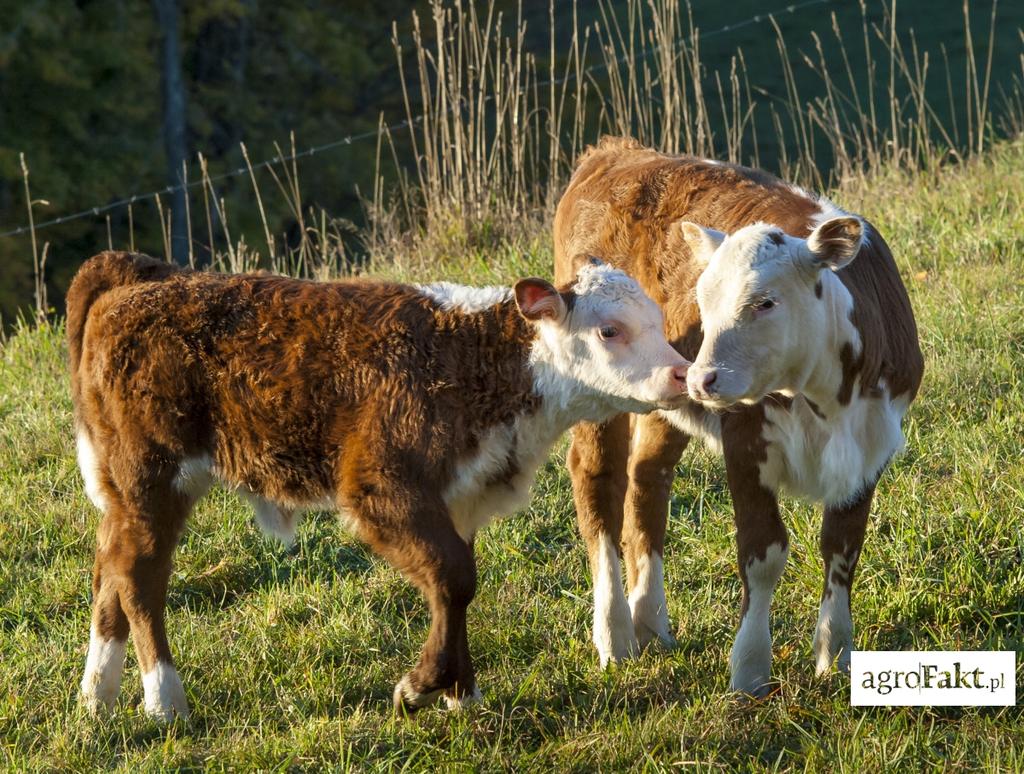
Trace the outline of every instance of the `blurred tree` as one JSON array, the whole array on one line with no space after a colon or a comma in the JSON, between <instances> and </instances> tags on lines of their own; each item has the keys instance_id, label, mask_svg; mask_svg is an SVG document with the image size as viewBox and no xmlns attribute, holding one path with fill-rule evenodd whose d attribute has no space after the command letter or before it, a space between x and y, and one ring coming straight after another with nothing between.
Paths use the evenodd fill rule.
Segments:
<instances>
[{"instance_id":1,"label":"blurred tree","mask_svg":"<svg viewBox=\"0 0 1024 774\"><path fill-rule=\"evenodd\" d=\"M51 203L36 209L39 220L93 204L158 180L161 157L151 95L156 73L149 45L153 33L150 15L138 13L138 4L122 0L74 3L62 0L0 0L0 230L26 223L18 154L23 150L31 170L34 195ZM9 324L15 309L29 305L32 271L28 239L0 239L0 312ZM52 240L50 272L57 287L50 298L59 297L75 264L68 259L83 245L105 244L105 229L97 229L94 222L82 221L52 232L39 233L41 240Z\"/></svg>"},{"instance_id":2,"label":"blurred tree","mask_svg":"<svg viewBox=\"0 0 1024 774\"><path fill-rule=\"evenodd\" d=\"M18 154L24 152L31 169L33 195L50 203L36 207L37 221L112 201L127 194L160 189L179 177L182 157L189 161L191 181L199 178L194 152L205 154L213 174L244 165L238 142L246 142L254 159L275 155L275 143L287 146L292 131L300 148L374 128L381 111L397 117L401 99L391 40L391 20L399 19L407 36L410 9L427 10L427 0L352 0L348 2L283 0L152 0L152 11L131 0L0 0L0 232L26 223ZM317 157L316 174L304 176L305 200L355 218L359 210L354 185L372 180L373 153L356 152ZM52 242L48 267L52 299L60 305L69 279L83 258L108 246L106 218L88 218L39 232L40 240ZM16 309L32 305L32 266L28 238L0 238L0 316L10 324ZM131 219L138 248L161 255L164 247L153 201L109 212L111 240L115 247L127 245ZM262 235L247 176L219 183L215 194L225 199L234 237ZM193 233L200 256L208 247L202 193L192 188ZM268 197L269 226L280 235L294 226L290 211L278 197ZM175 84L172 49L161 45L175 21L180 39L180 89ZM176 217L183 217L184 197L174 203L162 197ZM221 238L214 209L214 239ZM264 172L260 184L274 186Z\"/></svg>"}]
</instances>

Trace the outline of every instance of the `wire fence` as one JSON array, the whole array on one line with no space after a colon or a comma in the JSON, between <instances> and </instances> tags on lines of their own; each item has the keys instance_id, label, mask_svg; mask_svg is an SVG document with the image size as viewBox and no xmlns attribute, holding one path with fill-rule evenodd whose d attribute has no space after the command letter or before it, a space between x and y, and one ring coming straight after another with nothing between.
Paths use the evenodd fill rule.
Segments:
<instances>
[{"instance_id":1,"label":"wire fence","mask_svg":"<svg viewBox=\"0 0 1024 774\"><path fill-rule=\"evenodd\" d=\"M134 194L72 213L29 225L25 225L0 233L0 238L9 238L91 217L96 217L118 209L159 197L250 174L250 166L243 166L214 176L210 176L177 185L170 185L146 193ZM421 115L411 120L407 119L396 123L359 133L347 135L338 139L289 154L279 154L252 165L252 171L306 158L372 138L380 138L382 134L401 130L422 122L425 116ZM726 34L813 6L831 4L838 0L806 0L752 16L747 19L700 34L701 41ZM627 60L623 57L612 62L603 62L585 68L579 73L572 73L562 78L536 83L537 88L568 83L582 75L588 75L606 69L612 64L620 64ZM660 47L653 47L642 56L648 57L656 53ZM459 105L452 105L451 110L461 109Z\"/></svg>"}]
</instances>

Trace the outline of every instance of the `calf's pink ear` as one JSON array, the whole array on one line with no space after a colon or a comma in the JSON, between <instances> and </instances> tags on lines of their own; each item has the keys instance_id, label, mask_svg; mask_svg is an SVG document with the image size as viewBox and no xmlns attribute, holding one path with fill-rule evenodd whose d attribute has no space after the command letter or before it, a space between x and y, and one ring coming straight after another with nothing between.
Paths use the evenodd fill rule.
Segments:
<instances>
[{"instance_id":1,"label":"calf's pink ear","mask_svg":"<svg viewBox=\"0 0 1024 774\"><path fill-rule=\"evenodd\" d=\"M534 321L545 319L549 319L559 322L565 317L566 311L565 303L560 294L551 283L539 278L526 278L518 281L514 288L517 305L521 314L527 319Z\"/></svg>"},{"instance_id":2,"label":"calf's pink ear","mask_svg":"<svg viewBox=\"0 0 1024 774\"><path fill-rule=\"evenodd\" d=\"M807 238L807 247L811 255L811 259L821 268L827 267L836 270L843 268L855 258L861 246L864 236L864 225L860 218L852 216L842 216L829 219L817 227Z\"/></svg>"},{"instance_id":3,"label":"calf's pink ear","mask_svg":"<svg viewBox=\"0 0 1024 774\"><path fill-rule=\"evenodd\" d=\"M724 240L726 235L713 229L703 227L698 224L688 221L684 221L678 224L684 241L690 250L694 260L701 266L706 266L714 253Z\"/></svg>"}]
</instances>

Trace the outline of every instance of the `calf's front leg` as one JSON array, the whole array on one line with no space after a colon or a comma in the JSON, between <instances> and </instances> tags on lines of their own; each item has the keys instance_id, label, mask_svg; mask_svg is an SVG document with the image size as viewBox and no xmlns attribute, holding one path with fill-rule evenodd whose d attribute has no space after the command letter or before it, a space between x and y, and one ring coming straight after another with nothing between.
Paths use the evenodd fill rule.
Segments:
<instances>
[{"instance_id":1,"label":"calf's front leg","mask_svg":"<svg viewBox=\"0 0 1024 774\"><path fill-rule=\"evenodd\" d=\"M825 506L820 545L824 568L824 581L820 609L813 642L817 676L828 674L834 662L841 672L848 672L850 667L850 654L853 647L853 626L851 612L851 595L855 570L862 548L874 490L873 486L865 488L852 502L839 506Z\"/></svg>"},{"instance_id":2,"label":"calf's front leg","mask_svg":"<svg viewBox=\"0 0 1024 774\"><path fill-rule=\"evenodd\" d=\"M629 451L629 416L622 414L602 424L580 423L574 428L568 463L571 476L579 530L586 543L594 587L593 639L602 666L634 656L639 650L631 612L623 587L619 549L623 519L623 509L626 490L626 468Z\"/></svg>"},{"instance_id":3,"label":"calf's front leg","mask_svg":"<svg viewBox=\"0 0 1024 774\"><path fill-rule=\"evenodd\" d=\"M417 663L395 686L393 700L396 709L410 712L431 705L444 693L450 706L460 706L473 700L477 693L467 635L467 609L476 591L476 569L472 550L454 528L448 510L438 496L427 492L405 491L401 485L384 482L371 488L348 504L347 510L354 515L360 536L419 589L427 601L431 615L431 626Z\"/></svg>"},{"instance_id":4,"label":"calf's front leg","mask_svg":"<svg viewBox=\"0 0 1024 774\"><path fill-rule=\"evenodd\" d=\"M758 407L748 412L727 415L723 420L723 443L728 481L733 500L737 538L738 569L742 584L740 624L730 656L731 690L758 697L766 695L770 690L772 647L770 627L770 607L776 586L783 573L788 553L788 535L780 516L776 495L761 485L759 465L765 458L765 449L756 412L762 410Z\"/></svg>"}]
</instances>

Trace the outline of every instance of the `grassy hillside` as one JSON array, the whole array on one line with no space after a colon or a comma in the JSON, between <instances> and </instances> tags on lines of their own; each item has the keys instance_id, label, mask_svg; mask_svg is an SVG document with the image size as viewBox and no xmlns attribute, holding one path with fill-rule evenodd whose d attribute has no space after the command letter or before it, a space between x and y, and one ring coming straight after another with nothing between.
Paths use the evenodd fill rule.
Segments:
<instances>
[{"instance_id":1,"label":"grassy hillside","mask_svg":"<svg viewBox=\"0 0 1024 774\"><path fill-rule=\"evenodd\" d=\"M890 769L1024 770L1022 709L851 709L846 679L814 680L810 647L822 576L816 548L820 514L790 501L784 509L792 536L790 565L777 596L774 616L776 672L783 686L780 697L743 707L727 694L727 660L739 603L730 504L721 463L700 449L687 452L676 478L666 556L670 614L679 646L602 673L589 641L590 581L583 545L576 533L563 444L541 473L531 508L488 529L478 541L480 592L470 611L470 638L486 703L462 716L429 709L408 722L391 716L391 686L413 661L428 626L425 605L400 576L357 544L327 513L308 518L291 553L263 537L238 499L216 489L198 508L177 555L169 603L169 635L193 709L192 722L161 730L139 713L140 679L131 654L119 709L110 721L93 722L75 704L89 626L89 577L97 512L86 500L75 464L63 338L60 329L23 330L2 345L0 359L0 764L7 768L153 770L166 768L578 770L686 767L868 771ZM853 603L858 647L873 649L1014 649L1024 656L1024 471L1021 464L1024 407L1024 143L1000 146L984 161L929 177L894 175L833 193L837 201L870 217L891 242L917 311L927 362L926 381L907 423L908 449L881 481ZM550 274L550 246L541 236L525 254L487 255L428 273L477 282L507 281L526 273ZM429 275L411 268L402 277Z\"/></svg>"}]
</instances>

